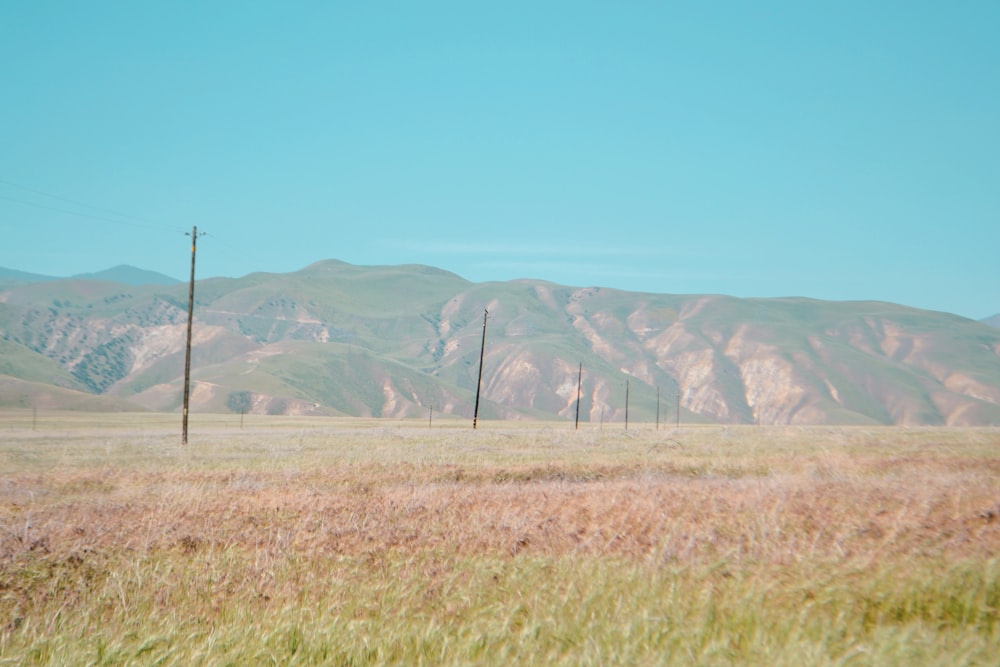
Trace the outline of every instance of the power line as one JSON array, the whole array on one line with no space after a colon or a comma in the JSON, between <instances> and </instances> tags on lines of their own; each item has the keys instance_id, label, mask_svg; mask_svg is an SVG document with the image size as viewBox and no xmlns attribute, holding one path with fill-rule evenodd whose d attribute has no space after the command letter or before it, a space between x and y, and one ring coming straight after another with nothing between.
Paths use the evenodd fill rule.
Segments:
<instances>
[{"instance_id":1,"label":"power line","mask_svg":"<svg viewBox=\"0 0 1000 667\"><path fill-rule=\"evenodd\" d=\"M97 215L58 207L4 195L0 195L0 199L75 216L112 223L137 227L165 229L176 232L185 233L184 229L175 226L97 206L26 186L4 179L0 179L0 183L39 195L124 219L117 219L111 218L106 215Z\"/></svg>"},{"instance_id":2,"label":"power line","mask_svg":"<svg viewBox=\"0 0 1000 667\"><path fill-rule=\"evenodd\" d=\"M154 227L151 226L122 220L117 220L105 217L60 208L0 195L0 199L20 204L80 217L95 220L116 224L149 229ZM178 233L184 233L180 228L156 227L158 229L169 229Z\"/></svg>"},{"instance_id":3,"label":"power line","mask_svg":"<svg viewBox=\"0 0 1000 667\"><path fill-rule=\"evenodd\" d=\"M214 233L206 232L202 232L198 235L211 238L215 241L214 245L220 247L224 255L230 259L238 261L243 261L247 259L248 252L245 247L241 248L236 246ZM260 259L259 254L251 259Z\"/></svg>"},{"instance_id":4,"label":"power line","mask_svg":"<svg viewBox=\"0 0 1000 667\"><path fill-rule=\"evenodd\" d=\"M24 205L102 222L148 229L160 229L190 235L189 231L184 228L94 205L57 194L11 181L0 177L0 183L31 193L88 209L97 213L80 211L1 194L0 199ZM245 247L238 247L232 243L222 239L218 234L201 232L198 236L207 236L213 239L227 257L232 260L245 261L249 254L253 254L253 250Z\"/></svg>"}]
</instances>

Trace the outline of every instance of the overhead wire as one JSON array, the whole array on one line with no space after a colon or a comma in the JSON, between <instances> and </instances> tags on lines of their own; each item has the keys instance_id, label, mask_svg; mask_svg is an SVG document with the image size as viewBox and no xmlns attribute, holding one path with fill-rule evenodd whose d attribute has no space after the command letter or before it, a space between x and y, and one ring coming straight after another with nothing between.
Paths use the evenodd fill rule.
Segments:
<instances>
[{"instance_id":1,"label":"overhead wire","mask_svg":"<svg viewBox=\"0 0 1000 667\"><path fill-rule=\"evenodd\" d=\"M229 259L238 261L245 258L245 251L244 251L225 241L217 234L210 232L204 232L205 236L213 239L213 245L221 250L222 254L226 255ZM242 258L240 255L241 251L243 254Z\"/></svg>"},{"instance_id":2,"label":"overhead wire","mask_svg":"<svg viewBox=\"0 0 1000 667\"><path fill-rule=\"evenodd\" d=\"M108 215L98 215L59 207L4 195L0 195L0 199L24 205L110 223L151 229L155 228L183 233L186 231L179 227L93 205L39 189L26 186L0 177L0 183L28 192L96 211ZM111 215L121 219L107 217Z\"/></svg>"},{"instance_id":3,"label":"overhead wire","mask_svg":"<svg viewBox=\"0 0 1000 667\"><path fill-rule=\"evenodd\" d=\"M118 211L81 201L58 194L12 181L6 178L0 177L0 183L23 191L89 210L87 212L11 196L0 193L0 199L18 204L101 222L147 229L154 229L182 234L190 236L190 229ZM244 247L237 247L231 243L223 240L218 234L201 231L198 236L207 236L213 239L214 244L218 244L222 254L239 263L246 262L248 252L253 253L252 249Z\"/></svg>"},{"instance_id":4,"label":"overhead wire","mask_svg":"<svg viewBox=\"0 0 1000 667\"><path fill-rule=\"evenodd\" d=\"M154 227L149 225L123 220L118 220L106 217L56 207L0 195L0 199L20 204L80 217L95 220L116 224L150 229ZM157 227L157 229L168 229L175 232L184 232L181 229L164 226Z\"/></svg>"}]
</instances>

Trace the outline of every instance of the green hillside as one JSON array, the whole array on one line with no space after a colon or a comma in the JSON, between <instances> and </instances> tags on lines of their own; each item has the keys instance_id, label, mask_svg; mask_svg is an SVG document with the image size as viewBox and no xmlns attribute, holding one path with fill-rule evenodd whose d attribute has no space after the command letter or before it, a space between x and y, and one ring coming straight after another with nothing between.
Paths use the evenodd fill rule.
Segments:
<instances>
[{"instance_id":1,"label":"green hillside","mask_svg":"<svg viewBox=\"0 0 1000 667\"><path fill-rule=\"evenodd\" d=\"M70 374L55 361L44 356L18 343L0 338L0 376L8 376L32 382L36 382L79 390L84 389Z\"/></svg>"},{"instance_id":2,"label":"green hillside","mask_svg":"<svg viewBox=\"0 0 1000 667\"><path fill-rule=\"evenodd\" d=\"M635 293L595 287L579 288L529 280L477 284L432 267L410 265L361 267L329 259L288 274L255 273L238 279L208 279L197 282L192 363L192 405L195 410L412 417L431 411L469 418L474 406L484 312L488 310L481 404L481 417L574 419L580 363L584 364L580 419L591 422L624 422L627 385L629 421L655 421L657 416L718 423L1000 424L1000 329L952 315L881 302L828 302L804 298L742 299L724 296ZM111 397L156 410L180 409L188 285L132 285L96 280L57 280L0 287L3 373L12 378Z\"/></svg>"}]
</instances>

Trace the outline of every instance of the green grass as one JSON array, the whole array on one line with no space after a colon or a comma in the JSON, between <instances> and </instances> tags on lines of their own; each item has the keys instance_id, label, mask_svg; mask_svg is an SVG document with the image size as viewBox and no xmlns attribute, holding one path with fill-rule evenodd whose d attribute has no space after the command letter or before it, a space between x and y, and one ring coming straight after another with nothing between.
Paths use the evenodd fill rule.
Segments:
<instances>
[{"instance_id":1,"label":"green grass","mask_svg":"<svg viewBox=\"0 0 1000 667\"><path fill-rule=\"evenodd\" d=\"M29 615L16 607L4 631L0 659L17 659L32 664L511 664L950 664L994 664L1000 584L997 561L953 564L944 574L928 567L900 572L891 567L857 574L834 566L818 576L809 563L773 571L740 571L723 562L690 567L666 566L602 557L453 558L446 554L386 552L318 560L292 554L262 562L249 552L193 549L110 561L95 554L60 560L37 558L21 564L16 581L4 580L5 596L24 595L35 607Z\"/></svg>"}]
</instances>

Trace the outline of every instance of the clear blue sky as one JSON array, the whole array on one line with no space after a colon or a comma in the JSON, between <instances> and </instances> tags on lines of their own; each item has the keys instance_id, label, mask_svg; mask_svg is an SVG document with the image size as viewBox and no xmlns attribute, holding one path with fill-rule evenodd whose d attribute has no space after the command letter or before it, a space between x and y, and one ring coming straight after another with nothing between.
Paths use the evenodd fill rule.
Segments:
<instances>
[{"instance_id":1,"label":"clear blue sky","mask_svg":"<svg viewBox=\"0 0 1000 667\"><path fill-rule=\"evenodd\" d=\"M528 278L656 292L884 300L982 318L1000 310L1000 2L403 2L64 2L8 0L0 5L0 267L63 276L129 264L185 279L190 255L183 229L209 232L198 244L198 277L293 271L326 257L361 264L423 263L448 269L474 281Z\"/></svg>"}]
</instances>

